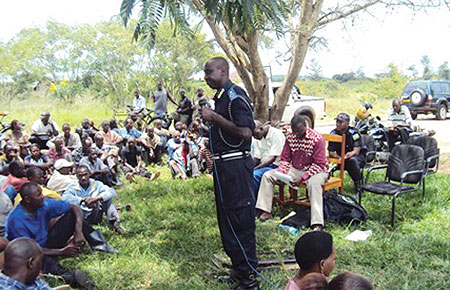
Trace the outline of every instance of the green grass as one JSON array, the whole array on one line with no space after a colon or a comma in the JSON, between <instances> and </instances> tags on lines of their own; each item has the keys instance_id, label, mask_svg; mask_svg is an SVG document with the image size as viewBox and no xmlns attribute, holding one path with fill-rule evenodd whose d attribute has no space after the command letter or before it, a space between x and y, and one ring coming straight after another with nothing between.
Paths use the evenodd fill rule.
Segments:
<instances>
[{"instance_id":1,"label":"green grass","mask_svg":"<svg viewBox=\"0 0 450 290\"><path fill-rule=\"evenodd\" d=\"M155 182L149 182L139 179L138 184L128 184L119 190L115 204L132 204L132 211L121 213L123 226L129 233L125 236L116 236L105 224L99 227L119 253L112 255L89 251L75 258L61 260L62 264L71 270L80 269L86 271L97 284L99 289L230 289L225 285L221 285L213 278L201 273L211 270L211 258L216 254L226 257L222 249L215 211L212 180L205 176L185 182L171 180L168 168L152 168L151 170L162 170L162 176ZM367 242L353 243L343 239L356 228L328 223L326 229L333 234L337 250L337 261L333 276L345 270L356 272L369 278L377 289L450 289L449 275L450 271L450 175L433 175L427 184L427 195L424 201L419 194L404 195L397 200L396 230L389 228L390 214L390 198L366 194L363 199L363 205L370 215L368 221L357 229L374 231ZM16 119L27 122L27 127L38 118L41 111L49 111L60 126L65 121L76 127L84 117L89 117L97 124L112 117L111 105L107 99L78 98L73 104L66 104L48 97L30 96L27 100L15 99L0 109L10 111L9 121ZM257 222L256 232L257 250L260 259L292 256L296 238L278 228L279 217L285 213L275 208L277 215L274 221L263 223ZM362 99L357 98L356 88L336 87L339 92L333 99L327 95L329 115L342 111L355 112ZM295 271L280 270L263 273L281 289ZM388 107L381 107L385 99L377 98L381 103L376 109L383 113ZM352 186L347 175L345 192L351 192ZM311 94L320 95L322 84L315 89L310 89ZM262 283L262 289L270 289L267 283ZM54 286L56 281L50 280Z\"/></svg>"},{"instance_id":2,"label":"green grass","mask_svg":"<svg viewBox=\"0 0 450 290\"><path fill-rule=\"evenodd\" d=\"M128 184L119 190L116 204L132 204L132 211L121 213L123 225L129 234L122 236L114 235L108 227L101 226L102 231L113 246L121 252L114 255L92 252L62 262L68 269L84 269L101 289L230 289L211 277L203 275L203 271L213 271L209 265L214 254L225 256L222 249L216 219L212 180L205 176L185 182L171 180L168 168L151 168L162 170L162 176L156 182L149 182L142 179L136 184ZM363 204L370 216L368 222L357 229L374 231L368 241L357 243L346 241L344 237L353 231L354 227L328 223L327 230L333 234L337 252L336 266L333 276L345 270L356 272L368 277L377 289L449 289L450 259L450 241L449 176L435 175L430 178L425 201L418 193L398 198L396 226L395 231L389 227L390 209L390 199L367 194L363 197ZM264 223L256 222L257 251L260 259L293 256L293 247L297 238L281 230L278 226L281 210L275 209L279 214L274 221ZM295 271L280 270L263 273L281 289ZM350 182L346 186L346 192L351 192ZM263 289L270 289L267 283L262 283Z\"/></svg>"}]
</instances>

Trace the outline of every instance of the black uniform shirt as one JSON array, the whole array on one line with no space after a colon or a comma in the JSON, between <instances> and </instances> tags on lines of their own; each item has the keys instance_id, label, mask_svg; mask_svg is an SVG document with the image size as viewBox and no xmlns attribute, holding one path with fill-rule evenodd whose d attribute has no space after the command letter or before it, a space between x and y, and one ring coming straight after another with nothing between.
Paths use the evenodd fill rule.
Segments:
<instances>
[{"instance_id":1,"label":"black uniform shirt","mask_svg":"<svg viewBox=\"0 0 450 290\"><path fill-rule=\"evenodd\" d=\"M227 119L232 121L239 127L248 127L253 133L254 125L254 120L250 100L244 90L228 81L225 85L223 89L218 90L214 97L215 105L215 112ZM211 127L212 147L213 145L214 154L236 150L243 151L250 151L251 139L244 141L239 147L226 145L228 144L233 145L237 145L241 143L242 139L229 134L224 129L220 130L217 124L213 124ZM231 101L231 114L232 120L230 119L229 110L229 105ZM223 133L221 138L219 130L220 131ZM244 97L245 101L241 98L237 96Z\"/></svg>"},{"instance_id":2,"label":"black uniform shirt","mask_svg":"<svg viewBox=\"0 0 450 290\"><path fill-rule=\"evenodd\" d=\"M360 147L362 146L361 137L360 133L355 128L349 127L346 133L346 144L345 153L347 153L354 150L354 147ZM341 144L339 143L333 142L329 142L328 149L328 151L333 152L335 152L339 155L341 155ZM331 130L331 134L342 135L342 133L336 129Z\"/></svg>"}]
</instances>

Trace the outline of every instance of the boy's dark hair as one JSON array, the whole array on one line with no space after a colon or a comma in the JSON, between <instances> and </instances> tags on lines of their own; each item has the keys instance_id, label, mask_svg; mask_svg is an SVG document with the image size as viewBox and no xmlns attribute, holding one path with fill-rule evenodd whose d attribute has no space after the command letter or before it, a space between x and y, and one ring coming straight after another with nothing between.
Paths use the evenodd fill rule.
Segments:
<instances>
[{"instance_id":1,"label":"boy's dark hair","mask_svg":"<svg viewBox=\"0 0 450 290\"><path fill-rule=\"evenodd\" d=\"M295 246L295 257L298 264L301 270L307 271L312 269L316 263L320 262L321 260L325 259L331 255L333 248L333 240L331 234L323 231L312 231L314 232L309 232L300 237Z\"/></svg>"},{"instance_id":2,"label":"boy's dark hair","mask_svg":"<svg viewBox=\"0 0 450 290\"><path fill-rule=\"evenodd\" d=\"M331 280L329 284L329 289L332 290L373 290L374 288L368 280L362 276L354 273L348 272L343 272Z\"/></svg>"}]
</instances>

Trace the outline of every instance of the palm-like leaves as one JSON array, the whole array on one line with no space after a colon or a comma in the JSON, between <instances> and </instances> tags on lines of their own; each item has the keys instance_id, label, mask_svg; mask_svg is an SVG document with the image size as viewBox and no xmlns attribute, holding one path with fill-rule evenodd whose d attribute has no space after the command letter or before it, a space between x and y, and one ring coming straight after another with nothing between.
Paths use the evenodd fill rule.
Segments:
<instances>
[{"instance_id":1,"label":"palm-like leaves","mask_svg":"<svg viewBox=\"0 0 450 290\"><path fill-rule=\"evenodd\" d=\"M188 21L190 12L198 13L193 2L201 3L203 10L207 14L212 16L217 23L224 23L235 32L238 34L251 33L256 33L257 30L261 30L268 26L276 30L281 31L283 24L284 13L285 9L283 1L263 0L236 0L232 1L218 0L195 0L191 1L169 0L123 0L121 5L120 14L125 25L127 25L135 7L140 3L140 11L139 20L135 28L134 35L134 39L139 41L150 50L153 47L157 28L166 17L170 19L174 25L174 29L175 33L180 32L188 37L194 35Z\"/></svg>"}]
</instances>

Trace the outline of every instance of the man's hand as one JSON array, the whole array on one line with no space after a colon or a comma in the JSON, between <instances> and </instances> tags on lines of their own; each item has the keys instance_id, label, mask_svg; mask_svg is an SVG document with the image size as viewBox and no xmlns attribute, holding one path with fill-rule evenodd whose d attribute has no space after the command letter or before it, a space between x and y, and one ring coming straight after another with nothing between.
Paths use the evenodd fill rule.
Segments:
<instances>
[{"instance_id":1,"label":"man's hand","mask_svg":"<svg viewBox=\"0 0 450 290\"><path fill-rule=\"evenodd\" d=\"M354 157L353 151L349 152L348 151L345 155L345 159L348 159L352 157L353 155Z\"/></svg>"},{"instance_id":2,"label":"man's hand","mask_svg":"<svg viewBox=\"0 0 450 290\"><path fill-rule=\"evenodd\" d=\"M77 255L81 252L81 249L75 245L69 244L64 247L65 248L60 249L60 255L63 256L73 257Z\"/></svg>"},{"instance_id":3,"label":"man's hand","mask_svg":"<svg viewBox=\"0 0 450 290\"><path fill-rule=\"evenodd\" d=\"M84 199L85 204L89 207L95 207L95 204L102 198L100 197L88 197Z\"/></svg>"},{"instance_id":4,"label":"man's hand","mask_svg":"<svg viewBox=\"0 0 450 290\"><path fill-rule=\"evenodd\" d=\"M214 111L208 108L201 108L199 111L200 115L203 120L203 121L210 122L214 122L217 115Z\"/></svg>"},{"instance_id":5,"label":"man's hand","mask_svg":"<svg viewBox=\"0 0 450 290\"><path fill-rule=\"evenodd\" d=\"M78 248L83 249L84 246L86 242L83 234L75 232L74 235L73 241Z\"/></svg>"},{"instance_id":6,"label":"man's hand","mask_svg":"<svg viewBox=\"0 0 450 290\"><path fill-rule=\"evenodd\" d=\"M303 182L303 178L300 176L296 178L293 178L292 182L291 180L291 185L296 186L297 186L301 183Z\"/></svg>"}]
</instances>

